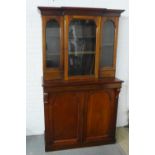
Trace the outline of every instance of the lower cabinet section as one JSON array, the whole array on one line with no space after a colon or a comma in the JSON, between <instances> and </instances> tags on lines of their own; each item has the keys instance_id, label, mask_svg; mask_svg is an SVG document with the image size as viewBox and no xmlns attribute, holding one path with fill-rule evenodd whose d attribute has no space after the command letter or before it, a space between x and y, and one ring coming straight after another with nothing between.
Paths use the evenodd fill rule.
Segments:
<instances>
[{"instance_id":1,"label":"lower cabinet section","mask_svg":"<svg viewBox=\"0 0 155 155\"><path fill-rule=\"evenodd\" d=\"M70 148L87 146L103 144L114 143L115 141L115 131L116 121L117 107L118 89L114 88L108 88L110 89L85 90L73 91L69 91L47 92L44 97L45 123L45 149L46 151Z\"/></svg>"}]
</instances>

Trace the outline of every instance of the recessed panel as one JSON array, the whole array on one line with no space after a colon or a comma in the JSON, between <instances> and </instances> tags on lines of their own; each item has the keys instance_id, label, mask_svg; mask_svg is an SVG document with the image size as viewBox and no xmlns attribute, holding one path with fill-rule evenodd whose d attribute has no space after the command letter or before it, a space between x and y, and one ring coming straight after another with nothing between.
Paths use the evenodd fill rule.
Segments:
<instances>
[{"instance_id":1,"label":"recessed panel","mask_svg":"<svg viewBox=\"0 0 155 155\"><path fill-rule=\"evenodd\" d=\"M50 113L51 113L50 120L50 128L52 129L53 135L53 141L58 142L58 143L70 141L70 142L77 143L79 134L80 116L80 106L82 101L83 103L83 94L79 93L69 92L66 92L62 93L58 93L54 95L54 96L49 99L51 99L50 104L51 104Z\"/></svg>"}]
</instances>

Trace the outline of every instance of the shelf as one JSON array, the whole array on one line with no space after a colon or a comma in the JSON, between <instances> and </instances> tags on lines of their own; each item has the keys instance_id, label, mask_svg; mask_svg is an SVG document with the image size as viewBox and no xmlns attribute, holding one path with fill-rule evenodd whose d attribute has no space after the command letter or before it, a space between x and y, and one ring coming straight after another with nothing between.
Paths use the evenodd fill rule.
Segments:
<instances>
[{"instance_id":1,"label":"shelf","mask_svg":"<svg viewBox=\"0 0 155 155\"><path fill-rule=\"evenodd\" d=\"M60 36L49 36L48 34L48 38L60 38Z\"/></svg>"},{"instance_id":2,"label":"shelf","mask_svg":"<svg viewBox=\"0 0 155 155\"><path fill-rule=\"evenodd\" d=\"M74 52L69 52L69 55L78 55L91 54L95 54L95 51L72 51Z\"/></svg>"},{"instance_id":3,"label":"shelf","mask_svg":"<svg viewBox=\"0 0 155 155\"><path fill-rule=\"evenodd\" d=\"M107 44L102 45L102 47L109 46L113 46L115 45L111 43L107 43Z\"/></svg>"},{"instance_id":4,"label":"shelf","mask_svg":"<svg viewBox=\"0 0 155 155\"><path fill-rule=\"evenodd\" d=\"M56 53L54 52L52 53L47 53L46 56L55 56L60 55L60 53Z\"/></svg>"},{"instance_id":5,"label":"shelf","mask_svg":"<svg viewBox=\"0 0 155 155\"><path fill-rule=\"evenodd\" d=\"M87 36L89 37L85 36L79 36L77 37L69 37L69 39L95 39L97 37L95 36Z\"/></svg>"}]
</instances>

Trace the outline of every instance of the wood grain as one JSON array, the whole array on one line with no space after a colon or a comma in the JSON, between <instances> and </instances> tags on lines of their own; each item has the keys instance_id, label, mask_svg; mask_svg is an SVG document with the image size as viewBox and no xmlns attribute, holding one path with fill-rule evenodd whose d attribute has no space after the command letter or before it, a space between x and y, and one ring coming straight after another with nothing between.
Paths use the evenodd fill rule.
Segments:
<instances>
[{"instance_id":1,"label":"wood grain","mask_svg":"<svg viewBox=\"0 0 155 155\"><path fill-rule=\"evenodd\" d=\"M117 112L117 107L119 91L120 90L122 81L116 79L109 81L108 80L102 81L89 81L81 83L77 81L65 81L51 84L48 80L45 86L44 84L44 92L48 93L48 98L46 95L46 100L49 100L44 104L45 110L45 139L46 151L63 149L66 148L70 148L88 146L106 144L115 142L115 131Z\"/></svg>"},{"instance_id":2,"label":"wood grain","mask_svg":"<svg viewBox=\"0 0 155 155\"><path fill-rule=\"evenodd\" d=\"M40 9L42 16L42 28L43 60L43 87L45 130L45 150L47 151L89 146L108 144L115 142L115 136L117 112L118 100L120 89L123 81L115 78L116 58L118 31L118 23L120 14L125 10L118 10L95 8L62 7L37 7ZM69 24L72 19L93 20L96 25L96 42L94 71L94 75L74 76L68 76L68 40ZM60 67L56 68L46 68L46 24L50 19L54 19L60 24ZM112 20L115 26L114 47L114 51L113 66L100 68L100 62L101 42L104 36L101 35L104 27L104 22L108 20Z\"/></svg>"},{"instance_id":3,"label":"wood grain","mask_svg":"<svg viewBox=\"0 0 155 155\"><path fill-rule=\"evenodd\" d=\"M38 8L41 12L42 15L55 15L59 16L64 15L80 15L101 16L120 16L121 13L125 11L123 10L118 10L102 8L93 8L71 7L38 7Z\"/></svg>"}]
</instances>

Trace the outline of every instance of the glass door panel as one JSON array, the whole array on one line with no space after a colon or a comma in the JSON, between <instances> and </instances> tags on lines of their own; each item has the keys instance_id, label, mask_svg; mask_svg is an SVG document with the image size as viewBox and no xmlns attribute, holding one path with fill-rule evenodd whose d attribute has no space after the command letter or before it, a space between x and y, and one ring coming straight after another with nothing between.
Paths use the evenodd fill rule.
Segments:
<instances>
[{"instance_id":1,"label":"glass door panel","mask_svg":"<svg viewBox=\"0 0 155 155\"><path fill-rule=\"evenodd\" d=\"M60 65L60 29L59 25L57 21L53 19L53 20L48 21L46 25L46 67L49 68L58 68Z\"/></svg>"},{"instance_id":2,"label":"glass door panel","mask_svg":"<svg viewBox=\"0 0 155 155\"><path fill-rule=\"evenodd\" d=\"M104 23L103 22L103 26L102 37L103 37L102 41L101 54L100 61L100 65L101 69L103 67L113 67L114 47L114 41L115 29L113 21L109 20L107 21Z\"/></svg>"},{"instance_id":3,"label":"glass door panel","mask_svg":"<svg viewBox=\"0 0 155 155\"><path fill-rule=\"evenodd\" d=\"M94 21L93 20L79 19L72 19L69 25L68 46L68 55L69 53L68 60L68 72L69 76L84 75L94 75L95 61L96 42L96 25Z\"/></svg>"}]
</instances>

